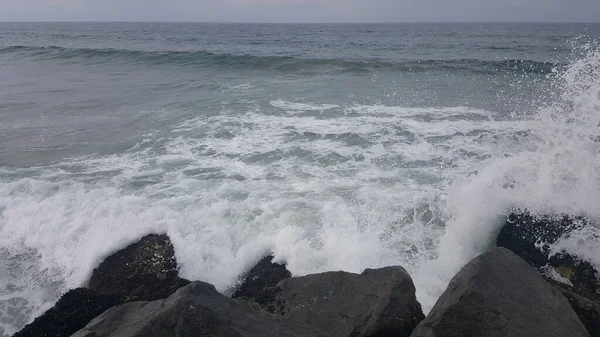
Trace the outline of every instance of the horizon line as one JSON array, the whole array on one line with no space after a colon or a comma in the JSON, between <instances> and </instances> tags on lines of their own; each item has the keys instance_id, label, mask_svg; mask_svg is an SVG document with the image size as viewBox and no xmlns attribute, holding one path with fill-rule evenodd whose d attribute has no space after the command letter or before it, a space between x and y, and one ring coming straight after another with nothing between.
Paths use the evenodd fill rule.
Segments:
<instances>
[{"instance_id":1,"label":"horizon line","mask_svg":"<svg viewBox=\"0 0 600 337\"><path fill-rule=\"evenodd\" d=\"M595 22L573 21L474 21L387 21L366 21L362 22L358 21L322 22L289 22L267 21L263 22L253 21L169 21L141 21L133 20L129 21L111 20L26 20L14 20L6 21L0 20L0 23L172 23L195 24L285 24L298 24L309 25L314 24L318 25L353 24L370 24L374 25L379 24L385 25L386 24L600 24L600 21Z\"/></svg>"}]
</instances>

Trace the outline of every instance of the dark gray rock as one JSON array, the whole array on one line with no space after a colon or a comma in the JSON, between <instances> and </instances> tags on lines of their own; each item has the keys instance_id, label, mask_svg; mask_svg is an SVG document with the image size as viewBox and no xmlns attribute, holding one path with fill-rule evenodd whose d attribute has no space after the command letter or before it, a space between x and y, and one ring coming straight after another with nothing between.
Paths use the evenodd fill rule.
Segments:
<instances>
[{"instance_id":1,"label":"dark gray rock","mask_svg":"<svg viewBox=\"0 0 600 337\"><path fill-rule=\"evenodd\" d=\"M270 255L263 258L246 274L243 282L238 290L233 294L232 298L243 298L241 297L253 298L267 286L274 286L284 279L291 277L291 273L286 268L285 264L273 263L273 256Z\"/></svg>"},{"instance_id":2,"label":"dark gray rock","mask_svg":"<svg viewBox=\"0 0 600 337\"><path fill-rule=\"evenodd\" d=\"M585 337L590 336L565 297L555 288L548 283L526 262L510 251L503 248L498 248L479 256L467 264L452 280L425 320L419 324L411 336L416 337L541 337Z\"/></svg>"},{"instance_id":3,"label":"dark gray rock","mask_svg":"<svg viewBox=\"0 0 600 337\"><path fill-rule=\"evenodd\" d=\"M511 213L502 228L497 238L496 243L497 246L507 248L522 258L534 267L538 269L547 265L549 258L549 245L555 243L557 240L571 232L586 226L588 222L584 219L580 217L573 218L568 216L557 217L555 216L536 216L527 211Z\"/></svg>"},{"instance_id":4,"label":"dark gray rock","mask_svg":"<svg viewBox=\"0 0 600 337\"><path fill-rule=\"evenodd\" d=\"M202 282L193 282L179 290L167 299L150 302L131 302L109 310L95 319L86 327L72 336L75 337L225 337L261 337L265 336L298 337L314 337L325 336L322 332L298 322L288 320L282 317L254 311L239 303L217 292L213 285Z\"/></svg>"},{"instance_id":5,"label":"dark gray rock","mask_svg":"<svg viewBox=\"0 0 600 337\"><path fill-rule=\"evenodd\" d=\"M407 272L401 267L388 267L380 269L367 269L361 275L344 272L330 272L283 280L278 286L280 290L269 288L269 292L276 300L274 306L278 312L284 314L286 318L306 323L319 328L334 337L344 337L409 336L413 330L424 317L420 304L416 301L414 284Z\"/></svg>"},{"instance_id":6,"label":"dark gray rock","mask_svg":"<svg viewBox=\"0 0 600 337\"><path fill-rule=\"evenodd\" d=\"M22 337L28 336L37 337L67 337L86 326L91 320L113 306L122 304L134 300L153 300L167 297L189 282L178 277L178 269L172 244L168 236L151 234L106 258L94 271L87 289L81 288L71 290L61 297L57 304L13 336Z\"/></svg>"},{"instance_id":7,"label":"dark gray rock","mask_svg":"<svg viewBox=\"0 0 600 337\"><path fill-rule=\"evenodd\" d=\"M582 217L562 216L535 216L526 211L511 214L499 233L496 242L497 246L507 248L522 258L542 273L547 273L549 268L570 281L574 287L588 293L600 293L600 274L590 262L564 252L551 256L550 246L561 238L566 237L572 232L592 225L589 220Z\"/></svg>"},{"instance_id":8,"label":"dark gray rock","mask_svg":"<svg viewBox=\"0 0 600 337\"><path fill-rule=\"evenodd\" d=\"M546 269L552 269L565 279L567 279L576 290L576 292L591 298L600 296L600 274L590 262L579 259L579 258L563 252L550 257Z\"/></svg>"},{"instance_id":9,"label":"dark gray rock","mask_svg":"<svg viewBox=\"0 0 600 337\"><path fill-rule=\"evenodd\" d=\"M589 299L578 295L563 288L558 288L567 299L585 327L586 327L591 337L600 337L600 304Z\"/></svg>"},{"instance_id":10,"label":"dark gray rock","mask_svg":"<svg viewBox=\"0 0 600 337\"><path fill-rule=\"evenodd\" d=\"M126 296L129 301L142 300L151 301L168 297L181 287L186 285L190 282L178 277L178 268L173 246L167 235L150 234L144 237L139 241L130 245L108 257L94 270L88 285L88 288L100 294L118 294Z\"/></svg>"},{"instance_id":11,"label":"dark gray rock","mask_svg":"<svg viewBox=\"0 0 600 337\"><path fill-rule=\"evenodd\" d=\"M60 298L54 307L45 312L42 316L38 317L31 323L15 334L14 337L66 337L70 336L87 325L94 318L113 306L124 303L125 298L120 295L100 295L88 289L82 288L78 288L69 291Z\"/></svg>"},{"instance_id":12,"label":"dark gray rock","mask_svg":"<svg viewBox=\"0 0 600 337\"><path fill-rule=\"evenodd\" d=\"M271 314L285 315L284 307L286 300L278 296L281 294L281 288L277 286L267 286L261 290L253 297L244 297L235 299L255 310L267 312Z\"/></svg>"},{"instance_id":13,"label":"dark gray rock","mask_svg":"<svg viewBox=\"0 0 600 337\"><path fill-rule=\"evenodd\" d=\"M556 281L552 279L546 278L546 280L555 286L567 299L573 309L592 337L600 337L600 294L593 294L585 293L583 297L580 290Z\"/></svg>"}]
</instances>

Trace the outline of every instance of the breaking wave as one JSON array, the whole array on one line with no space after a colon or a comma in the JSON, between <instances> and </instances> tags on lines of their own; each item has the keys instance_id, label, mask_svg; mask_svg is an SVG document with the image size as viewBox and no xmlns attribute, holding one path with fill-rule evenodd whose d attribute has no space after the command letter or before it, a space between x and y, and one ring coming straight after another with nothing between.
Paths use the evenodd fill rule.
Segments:
<instances>
[{"instance_id":1,"label":"breaking wave","mask_svg":"<svg viewBox=\"0 0 600 337\"><path fill-rule=\"evenodd\" d=\"M297 72L318 73L324 70L332 72L345 73L359 73L377 71L424 72L442 71L447 72L466 72L492 74L510 72L545 75L553 73L556 68L563 65L549 62L539 62L531 60L518 59L495 61L487 61L472 59L426 60L405 61L393 62L374 59L370 60L352 60L331 58L327 59L311 59L288 56L267 56L219 54L203 51L149 51L117 49L68 48L56 46L37 47L32 46L12 46L0 48L0 55L27 57L39 60L54 60L74 62L80 62L88 64L115 64L174 65L187 66L216 67L257 70L268 70L280 72Z\"/></svg>"}]
</instances>

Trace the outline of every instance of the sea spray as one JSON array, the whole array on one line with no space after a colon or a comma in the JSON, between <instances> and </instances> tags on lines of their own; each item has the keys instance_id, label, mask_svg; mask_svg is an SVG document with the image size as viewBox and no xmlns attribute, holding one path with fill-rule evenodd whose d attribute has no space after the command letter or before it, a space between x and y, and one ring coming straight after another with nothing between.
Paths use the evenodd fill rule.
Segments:
<instances>
[{"instance_id":1,"label":"sea spray","mask_svg":"<svg viewBox=\"0 0 600 337\"><path fill-rule=\"evenodd\" d=\"M437 248L438 258L419 267L415 276L419 297L425 310L430 310L452 276L467 262L493 245L503 220L511 209L525 208L534 213L545 214L571 214L584 215L592 219L600 219L600 211L597 202L600 198L600 63L600 52L597 41L580 44L576 41L573 49L582 56L557 73L546 92L548 103L540 107L528 130L515 141L514 134L499 135L501 139L490 144L492 156L464 177L451 180L447 193L445 213L448 218L445 231ZM600 267L600 256L597 246L600 230L588 228L557 243L555 251L565 250L588 259Z\"/></svg>"}]
</instances>

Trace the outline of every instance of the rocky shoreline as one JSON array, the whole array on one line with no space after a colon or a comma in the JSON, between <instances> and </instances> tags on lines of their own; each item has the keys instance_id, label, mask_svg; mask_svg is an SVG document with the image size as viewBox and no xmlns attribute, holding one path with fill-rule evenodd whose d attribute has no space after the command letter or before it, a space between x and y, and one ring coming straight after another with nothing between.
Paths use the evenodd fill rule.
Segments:
<instances>
[{"instance_id":1,"label":"rocky shoreline","mask_svg":"<svg viewBox=\"0 0 600 337\"><path fill-rule=\"evenodd\" d=\"M427 317L423 313L415 295L413 280L403 267L397 266L366 270L360 274L341 272L329 272L294 278L283 264L273 263L272 256L263 257L247 274L231 298L221 294L211 284L179 278L175 252L168 236L152 234L106 258L94 271L86 287L70 290L60 298L55 306L13 336L18 337L122 337L263 336L404 337L513 336L600 337L600 274L590 262L564 252L550 254L550 245L573 231L590 225L586 219L567 217L534 217L525 210L510 215L498 236L495 247L470 261L454 277Z\"/></svg>"}]
</instances>

